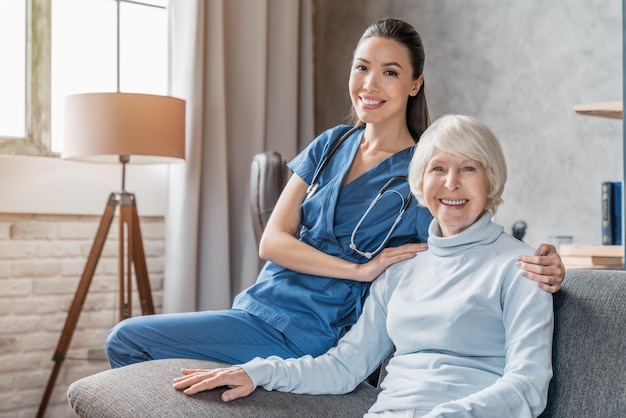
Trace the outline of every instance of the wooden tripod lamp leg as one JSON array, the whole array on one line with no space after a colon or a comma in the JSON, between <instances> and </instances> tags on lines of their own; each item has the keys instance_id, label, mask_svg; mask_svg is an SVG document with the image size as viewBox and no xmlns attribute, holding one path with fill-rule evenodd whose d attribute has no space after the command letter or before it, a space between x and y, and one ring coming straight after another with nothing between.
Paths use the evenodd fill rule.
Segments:
<instances>
[{"instance_id":1,"label":"wooden tripod lamp leg","mask_svg":"<svg viewBox=\"0 0 626 418\"><path fill-rule=\"evenodd\" d=\"M119 264L119 319L123 320L131 316L132 277L133 269L136 277L139 296L143 315L154 314L154 309L143 246L138 214L134 195L126 192L111 194L101 221L84 270L77 289L53 359L55 363L37 414L37 418L42 418L44 414L61 366L64 360L98 262L117 208L120 205Z\"/></svg>"},{"instance_id":2,"label":"wooden tripod lamp leg","mask_svg":"<svg viewBox=\"0 0 626 418\"><path fill-rule=\"evenodd\" d=\"M65 359L70 342L74 332L88 291L113 219L115 214L116 208L119 202L119 196L113 192L109 197L105 210L103 214L89 255L71 306L53 358L55 363L40 404L37 416L39 418L43 417L46 408L57 378L61 365Z\"/></svg>"},{"instance_id":3,"label":"wooden tripod lamp leg","mask_svg":"<svg viewBox=\"0 0 626 418\"><path fill-rule=\"evenodd\" d=\"M119 321L132 317L132 306L131 267L130 242L132 235L129 226L131 216L127 202L127 195L123 192L121 200L119 224L119 238L118 261L119 293Z\"/></svg>"},{"instance_id":4,"label":"wooden tripod lamp leg","mask_svg":"<svg viewBox=\"0 0 626 418\"><path fill-rule=\"evenodd\" d=\"M142 315L154 314L154 309L147 269L145 255L143 247L138 214L134 195L129 193L123 193L121 204L121 219L123 220L127 237L127 261L125 265L128 290L131 286L131 269L134 269L141 308ZM130 307L130 301L131 295L128 291L126 304ZM128 315L132 315L131 311Z\"/></svg>"},{"instance_id":5,"label":"wooden tripod lamp leg","mask_svg":"<svg viewBox=\"0 0 626 418\"><path fill-rule=\"evenodd\" d=\"M136 278L139 297L143 315L155 314L148 274L144 249L138 214L137 210L136 201L133 194L130 209L131 214L130 218L129 235L133 239L129 240L129 253L132 258Z\"/></svg>"}]
</instances>

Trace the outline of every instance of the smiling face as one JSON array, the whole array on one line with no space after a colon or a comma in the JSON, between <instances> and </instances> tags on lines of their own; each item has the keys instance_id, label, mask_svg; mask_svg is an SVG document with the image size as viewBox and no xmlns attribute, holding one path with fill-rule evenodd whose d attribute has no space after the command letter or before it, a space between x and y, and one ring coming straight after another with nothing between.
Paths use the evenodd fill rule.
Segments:
<instances>
[{"instance_id":1,"label":"smiling face","mask_svg":"<svg viewBox=\"0 0 626 418\"><path fill-rule=\"evenodd\" d=\"M483 166L477 161L464 156L436 151L426 166L421 187L424 202L438 222L443 236L450 236L460 233L474 223L486 211L487 198L491 188L487 174Z\"/></svg>"},{"instance_id":2,"label":"smiling face","mask_svg":"<svg viewBox=\"0 0 626 418\"><path fill-rule=\"evenodd\" d=\"M349 82L349 89L353 106L359 119L366 123L384 123L389 122L406 124L406 111L408 97L417 95L424 79L420 76L417 80L412 79L413 70L410 59L408 49L403 45L393 40L377 36L372 36L361 41L355 50Z\"/></svg>"}]
</instances>

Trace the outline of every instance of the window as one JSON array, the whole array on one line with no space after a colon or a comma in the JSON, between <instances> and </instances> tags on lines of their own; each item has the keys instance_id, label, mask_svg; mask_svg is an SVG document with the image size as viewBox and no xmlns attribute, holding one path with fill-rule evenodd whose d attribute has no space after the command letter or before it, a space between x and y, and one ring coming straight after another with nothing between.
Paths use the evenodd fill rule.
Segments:
<instances>
[{"instance_id":1,"label":"window","mask_svg":"<svg viewBox=\"0 0 626 418\"><path fill-rule=\"evenodd\" d=\"M0 40L0 53L16 63L9 74L3 67L1 79L11 79L10 86L16 90L6 104L0 98L0 114L6 115L5 106L17 113L0 122L0 153L55 155L62 150L65 96L78 93L117 91L119 75L119 91L167 95L167 0L119 0L119 71L118 75L117 26L117 0L12 0L0 2ZM22 22L22 27L5 25L5 21ZM6 119L13 125L5 127L3 123ZM5 86L0 84L0 90L5 92ZM22 40L16 34L25 34ZM23 115L16 114L23 108Z\"/></svg>"},{"instance_id":2,"label":"window","mask_svg":"<svg viewBox=\"0 0 626 418\"><path fill-rule=\"evenodd\" d=\"M0 80L0 114L0 135L6 137L24 138L26 134L26 10L26 0L0 1L0 41L0 55L5 63L11 63L11 65L3 65Z\"/></svg>"},{"instance_id":3,"label":"window","mask_svg":"<svg viewBox=\"0 0 626 418\"><path fill-rule=\"evenodd\" d=\"M42 104L46 101L38 93L41 89L38 85L46 79L39 76L41 64L46 61L45 47L48 36L44 25L35 25L45 14L45 0L13 0L0 2L0 52L3 63L0 68L0 152L12 154L40 154L45 153L41 144L32 138L36 136L39 141L45 140L39 131L39 121L47 118L41 113ZM34 45L34 38L41 39L39 51ZM33 120L32 115L39 115L39 120Z\"/></svg>"},{"instance_id":4,"label":"window","mask_svg":"<svg viewBox=\"0 0 626 418\"><path fill-rule=\"evenodd\" d=\"M64 115L64 97L71 94L90 92L116 92L118 83L117 54L117 2L113 0L52 0L52 113L51 148L55 153L62 150ZM125 1L121 0L119 6L120 17L119 40L119 90L125 92L157 94L167 95L167 15L164 7L166 0Z\"/></svg>"}]
</instances>

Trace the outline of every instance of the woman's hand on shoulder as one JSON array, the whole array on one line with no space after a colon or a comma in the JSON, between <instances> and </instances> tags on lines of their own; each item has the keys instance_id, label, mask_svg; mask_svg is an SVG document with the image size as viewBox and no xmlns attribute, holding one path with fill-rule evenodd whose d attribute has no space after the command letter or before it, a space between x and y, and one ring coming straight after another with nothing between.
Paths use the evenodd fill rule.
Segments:
<instances>
[{"instance_id":1,"label":"woman's hand on shoulder","mask_svg":"<svg viewBox=\"0 0 626 418\"><path fill-rule=\"evenodd\" d=\"M524 256L518 258L518 265L523 271L523 275L529 279L537 281L540 288L550 293L556 293L560 288L565 275L565 268L559 255L555 247L549 244L541 244L533 256Z\"/></svg>"},{"instance_id":2,"label":"woman's hand on shoulder","mask_svg":"<svg viewBox=\"0 0 626 418\"><path fill-rule=\"evenodd\" d=\"M363 282L372 282L384 272L391 265L404 260L415 257L417 253L424 251L429 247L424 242L419 244L406 244L396 247L389 247L384 249L376 256L371 260L363 264L357 265L357 275L356 280Z\"/></svg>"},{"instance_id":3,"label":"woman's hand on shoulder","mask_svg":"<svg viewBox=\"0 0 626 418\"><path fill-rule=\"evenodd\" d=\"M174 378L173 387L178 390L182 390L187 395L192 395L203 391L210 390L227 385L230 389L222 394L221 399L226 402L250 395L255 389L253 381L242 368L236 366L232 366L227 368L207 369L182 369L183 376Z\"/></svg>"}]
</instances>

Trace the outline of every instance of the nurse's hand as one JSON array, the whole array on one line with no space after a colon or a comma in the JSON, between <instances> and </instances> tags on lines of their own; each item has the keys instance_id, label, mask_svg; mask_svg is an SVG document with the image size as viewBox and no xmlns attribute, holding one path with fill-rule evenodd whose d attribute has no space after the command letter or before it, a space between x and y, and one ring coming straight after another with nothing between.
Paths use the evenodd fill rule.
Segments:
<instances>
[{"instance_id":1,"label":"nurse's hand","mask_svg":"<svg viewBox=\"0 0 626 418\"><path fill-rule=\"evenodd\" d=\"M547 292L554 293L560 289L565 273L565 268L559 255L555 247L549 244L541 244L533 256L529 256L519 257L517 264L523 271L523 275L529 279L537 281L540 288Z\"/></svg>"},{"instance_id":2,"label":"nurse's hand","mask_svg":"<svg viewBox=\"0 0 626 418\"><path fill-rule=\"evenodd\" d=\"M390 247L383 249L380 253L367 263L357 265L357 275L355 280L363 282L372 282L387 268L391 265L404 260L415 257L420 252L424 251L429 247L424 243L418 244L406 244L396 247Z\"/></svg>"},{"instance_id":3,"label":"nurse's hand","mask_svg":"<svg viewBox=\"0 0 626 418\"><path fill-rule=\"evenodd\" d=\"M232 366L227 368L207 369L183 369L181 373L185 376L174 378L173 388L181 390L187 395L192 395L203 391L210 390L227 385L230 389L222 394L221 399L226 402L250 395L255 389L254 383L245 371L239 367Z\"/></svg>"}]
</instances>

